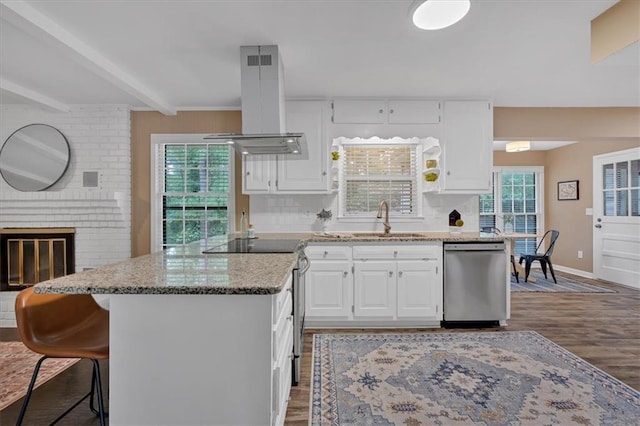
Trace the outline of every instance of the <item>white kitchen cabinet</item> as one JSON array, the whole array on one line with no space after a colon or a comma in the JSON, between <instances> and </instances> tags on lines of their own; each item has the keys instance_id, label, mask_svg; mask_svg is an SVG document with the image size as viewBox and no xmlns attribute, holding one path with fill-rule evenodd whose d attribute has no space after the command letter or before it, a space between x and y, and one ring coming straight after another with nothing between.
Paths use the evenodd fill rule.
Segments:
<instances>
[{"instance_id":1,"label":"white kitchen cabinet","mask_svg":"<svg viewBox=\"0 0 640 426\"><path fill-rule=\"evenodd\" d=\"M395 320L410 319L419 319L442 320L442 245L433 243L422 245L370 245L354 247L353 254L355 269L354 279L356 291L354 298L355 316L358 312L358 305L366 303L359 301L359 295L369 296L368 304L375 302L382 306L381 285L383 278L387 279L388 287L392 288L392 295L386 299L392 303L391 315ZM363 276L358 273L360 269L365 269ZM383 308L379 308L380 316L383 316ZM358 290L359 280L363 288ZM374 283L371 290L365 288Z\"/></svg>"},{"instance_id":2,"label":"white kitchen cabinet","mask_svg":"<svg viewBox=\"0 0 640 426\"><path fill-rule=\"evenodd\" d=\"M493 109L490 101L444 101L442 137L440 143L443 151L442 158L443 168L440 175L441 185L440 193L448 193L471 194L486 193L491 191L491 173L493 162L493 152L492 148L493 136Z\"/></svg>"},{"instance_id":3,"label":"white kitchen cabinet","mask_svg":"<svg viewBox=\"0 0 640 426\"><path fill-rule=\"evenodd\" d=\"M373 262L363 261L354 261L354 308L353 315L354 319L377 317L393 319L396 311L396 262L390 261L377 261Z\"/></svg>"},{"instance_id":4,"label":"white kitchen cabinet","mask_svg":"<svg viewBox=\"0 0 640 426\"><path fill-rule=\"evenodd\" d=\"M423 318L442 319L441 305L442 297L442 288L440 274L442 268L439 264L439 259L435 258L418 261L397 261L397 318ZM424 284L429 282L429 286Z\"/></svg>"},{"instance_id":5,"label":"white kitchen cabinet","mask_svg":"<svg viewBox=\"0 0 640 426\"><path fill-rule=\"evenodd\" d=\"M400 326L439 326L442 319L442 244L438 242L429 242L421 244L357 244L310 245L304 250L312 263L306 275L306 322L309 327Z\"/></svg>"},{"instance_id":6,"label":"white kitchen cabinet","mask_svg":"<svg viewBox=\"0 0 640 426\"><path fill-rule=\"evenodd\" d=\"M352 286L351 263L348 261L319 261L311 260L311 267L307 272L305 276L305 294L306 304L305 315L307 319L330 317L335 318L348 318L351 313L351 298Z\"/></svg>"},{"instance_id":7,"label":"white kitchen cabinet","mask_svg":"<svg viewBox=\"0 0 640 426\"><path fill-rule=\"evenodd\" d=\"M271 170L276 168L275 156L271 155L252 155L248 156L243 156L243 193L250 194L270 193L272 182ZM275 187L275 178L273 182Z\"/></svg>"},{"instance_id":8,"label":"white kitchen cabinet","mask_svg":"<svg viewBox=\"0 0 640 426\"><path fill-rule=\"evenodd\" d=\"M310 261L310 268L305 275L305 315L306 321L322 320L336 318L344 320L351 316L353 287L351 253L351 247L342 245L314 246L306 247L305 252Z\"/></svg>"},{"instance_id":9,"label":"white kitchen cabinet","mask_svg":"<svg viewBox=\"0 0 640 426\"><path fill-rule=\"evenodd\" d=\"M333 123L340 124L434 124L440 122L440 103L434 100L414 99L334 99L333 104Z\"/></svg>"},{"instance_id":10,"label":"white kitchen cabinet","mask_svg":"<svg viewBox=\"0 0 640 426\"><path fill-rule=\"evenodd\" d=\"M295 155L247 156L243 157L243 194L267 194L271 193L292 194L325 193L329 191L329 179L328 172L330 160L326 125L330 111L328 102L322 101L291 101L286 103L286 110L287 132L304 132L307 143L307 155L299 158Z\"/></svg>"}]
</instances>

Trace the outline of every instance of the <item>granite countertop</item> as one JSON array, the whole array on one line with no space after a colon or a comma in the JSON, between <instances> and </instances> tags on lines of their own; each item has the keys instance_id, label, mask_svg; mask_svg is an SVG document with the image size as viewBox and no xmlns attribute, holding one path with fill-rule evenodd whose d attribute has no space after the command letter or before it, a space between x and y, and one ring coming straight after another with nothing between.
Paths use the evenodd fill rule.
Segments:
<instances>
[{"instance_id":1,"label":"granite countertop","mask_svg":"<svg viewBox=\"0 0 640 426\"><path fill-rule=\"evenodd\" d=\"M39 283L35 287L37 293L84 294L181 294L218 295L227 294L257 295L274 294L281 291L297 262L297 253L202 254L202 251L227 242L236 236L221 236L108 265ZM453 234L448 232L420 232L392 233L392 237L380 237L373 233L355 233L338 232L322 235L315 233L269 233L259 234L259 238L270 239L300 239L302 243L393 243L435 241L503 241L503 237L488 234L472 233Z\"/></svg>"},{"instance_id":2,"label":"granite countertop","mask_svg":"<svg viewBox=\"0 0 640 426\"><path fill-rule=\"evenodd\" d=\"M36 284L34 289L38 293L86 294L163 294L218 295L226 294L259 295L280 293L297 262L297 253L257 254L202 254L203 250L226 243L228 237L213 237L205 241L168 249L161 252L143 256L73 274Z\"/></svg>"},{"instance_id":3,"label":"granite countertop","mask_svg":"<svg viewBox=\"0 0 640 426\"><path fill-rule=\"evenodd\" d=\"M379 236L383 233L349 232L336 231L336 232L319 233L307 234L305 240L309 243L338 242L342 243L357 242L370 242L374 243L389 242L397 243L410 242L422 242L435 241L450 242L483 241L492 242L505 240L504 236L486 233L474 232L463 232L459 233L443 232L391 232L389 236Z\"/></svg>"}]
</instances>

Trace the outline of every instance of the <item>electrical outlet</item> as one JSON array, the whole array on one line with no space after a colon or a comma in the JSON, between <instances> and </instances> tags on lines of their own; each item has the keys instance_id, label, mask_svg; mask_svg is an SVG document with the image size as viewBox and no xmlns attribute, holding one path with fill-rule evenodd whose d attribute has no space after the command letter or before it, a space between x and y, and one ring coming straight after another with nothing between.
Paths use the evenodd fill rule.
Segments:
<instances>
[{"instance_id":1,"label":"electrical outlet","mask_svg":"<svg viewBox=\"0 0 640 426\"><path fill-rule=\"evenodd\" d=\"M583 258L583 252L582 250L578 250L577 255L578 258L581 259Z\"/></svg>"}]
</instances>

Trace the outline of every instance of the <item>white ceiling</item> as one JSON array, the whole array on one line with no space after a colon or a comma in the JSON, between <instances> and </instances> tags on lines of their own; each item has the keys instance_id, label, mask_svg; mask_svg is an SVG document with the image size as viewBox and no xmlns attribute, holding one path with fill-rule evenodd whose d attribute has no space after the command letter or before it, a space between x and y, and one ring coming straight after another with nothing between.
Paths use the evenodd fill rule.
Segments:
<instances>
[{"instance_id":1,"label":"white ceiling","mask_svg":"<svg viewBox=\"0 0 640 426\"><path fill-rule=\"evenodd\" d=\"M14 4L24 8L20 1L0 1L0 89L0 104L29 102L10 89L16 85L56 104L129 104L134 107L170 110L240 106L240 45L279 44L285 68L285 93L288 98L349 96L458 97L493 99L495 106L640 106L640 49L638 42L598 64L590 64L590 21L611 6L617 0L473 0L469 14L457 25L440 31L423 31L412 27L408 13L412 0L312 0L160 1L142 0L26 1L27 19L15 17ZM57 38L50 35L58 28Z\"/></svg>"}]
</instances>

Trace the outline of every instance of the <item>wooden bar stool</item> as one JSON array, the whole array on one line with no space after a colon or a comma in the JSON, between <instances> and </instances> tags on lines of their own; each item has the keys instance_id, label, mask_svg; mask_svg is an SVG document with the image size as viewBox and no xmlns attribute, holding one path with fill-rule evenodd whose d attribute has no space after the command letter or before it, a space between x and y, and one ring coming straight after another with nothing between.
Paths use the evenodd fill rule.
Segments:
<instances>
[{"instance_id":1,"label":"wooden bar stool","mask_svg":"<svg viewBox=\"0 0 640 426\"><path fill-rule=\"evenodd\" d=\"M77 295L61 294L35 294L33 286L20 292L17 297L15 307L18 332L23 343L33 351L43 355L37 363L17 420L15 425L21 425L32 393L41 364L46 358L86 358L93 362L91 390L50 424L55 424L89 396L90 398L90 408L100 419L101 426L105 426L105 416L98 359L109 359L109 312L98 305L90 294ZM97 393L98 410L94 409L94 393Z\"/></svg>"}]
</instances>

